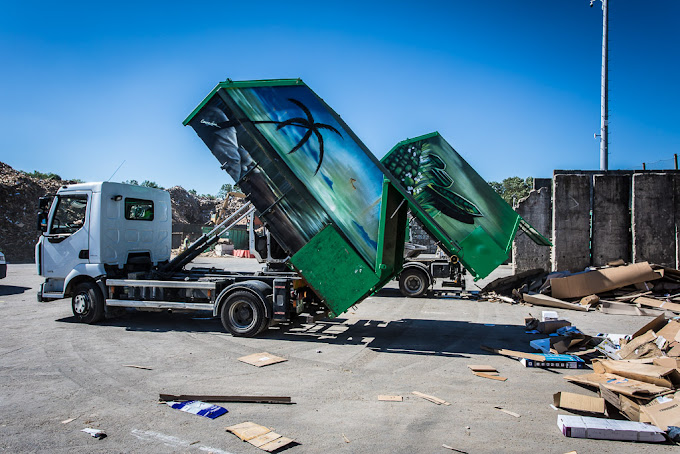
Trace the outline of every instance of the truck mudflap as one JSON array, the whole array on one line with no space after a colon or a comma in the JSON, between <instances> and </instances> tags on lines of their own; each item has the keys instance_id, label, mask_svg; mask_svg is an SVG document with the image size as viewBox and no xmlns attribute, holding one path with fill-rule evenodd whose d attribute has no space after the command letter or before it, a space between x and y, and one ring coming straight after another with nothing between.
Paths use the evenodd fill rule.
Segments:
<instances>
[{"instance_id":1,"label":"truck mudflap","mask_svg":"<svg viewBox=\"0 0 680 454\"><path fill-rule=\"evenodd\" d=\"M264 282L253 280L238 282L228 286L221 291L216 300L213 310L213 315L218 318L222 306L229 296L235 292L241 290L248 291L261 300L264 306L266 317L270 319L274 318L274 313L272 305L272 298L273 290L271 286Z\"/></svg>"}]
</instances>

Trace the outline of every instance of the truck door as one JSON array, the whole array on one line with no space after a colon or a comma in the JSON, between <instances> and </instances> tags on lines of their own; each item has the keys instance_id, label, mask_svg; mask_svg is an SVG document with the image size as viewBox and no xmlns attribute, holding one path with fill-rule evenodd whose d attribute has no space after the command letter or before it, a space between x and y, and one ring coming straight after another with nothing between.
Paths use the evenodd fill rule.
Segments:
<instances>
[{"instance_id":1,"label":"truck door","mask_svg":"<svg viewBox=\"0 0 680 454\"><path fill-rule=\"evenodd\" d=\"M79 263L89 263L89 242L91 191L84 193L72 194L68 193L58 195L49 223L48 230L43 241L42 267L44 276L48 278L63 279Z\"/></svg>"}]
</instances>

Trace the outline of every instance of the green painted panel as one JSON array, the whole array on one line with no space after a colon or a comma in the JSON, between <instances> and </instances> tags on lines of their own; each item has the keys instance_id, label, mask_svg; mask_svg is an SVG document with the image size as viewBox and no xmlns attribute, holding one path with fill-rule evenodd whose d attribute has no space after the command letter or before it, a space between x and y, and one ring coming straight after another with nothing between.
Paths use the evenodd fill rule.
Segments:
<instances>
[{"instance_id":1,"label":"green painted panel","mask_svg":"<svg viewBox=\"0 0 680 454\"><path fill-rule=\"evenodd\" d=\"M479 275L486 276L492 272L500 264L508 259L508 252L499 246L487 232L480 225L464 239L460 243L461 249L459 257L463 263L469 262L475 264L475 270Z\"/></svg>"},{"instance_id":2,"label":"green painted panel","mask_svg":"<svg viewBox=\"0 0 680 454\"><path fill-rule=\"evenodd\" d=\"M485 277L507 259L516 233L521 221L523 230L531 229L531 238L541 244L550 244L535 229L531 228L441 136L436 132L398 143L381 161L388 171L403 184L397 187L408 200L411 211L423 224L429 233L438 240L449 255L457 255L465 267L478 279Z\"/></svg>"},{"instance_id":3,"label":"green painted panel","mask_svg":"<svg viewBox=\"0 0 680 454\"><path fill-rule=\"evenodd\" d=\"M324 297L324 303L331 312L330 316L337 316L372 292L380 280L369 265L359 256L355 250L338 232L333 226L329 225L316 235L290 259L290 262L316 292Z\"/></svg>"}]
</instances>

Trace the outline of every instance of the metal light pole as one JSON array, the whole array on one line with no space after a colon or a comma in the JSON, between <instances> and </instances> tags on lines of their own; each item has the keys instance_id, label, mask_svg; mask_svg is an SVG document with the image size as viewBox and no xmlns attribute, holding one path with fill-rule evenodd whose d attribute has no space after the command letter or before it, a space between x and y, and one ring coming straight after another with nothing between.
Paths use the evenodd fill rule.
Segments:
<instances>
[{"instance_id":1,"label":"metal light pole","mask_svg":"<svg viewBox=\"0 0 680 454\"><path fill-rule=\"evenodd\" d=\"M604 171L608 171L608 4L609 0L600 0L602 4L603 18L602 60L601 83L601 119L600 142L600 170ZM595 0L590 0L590 6L592 7Z\"/></svg>"}]
</instances>

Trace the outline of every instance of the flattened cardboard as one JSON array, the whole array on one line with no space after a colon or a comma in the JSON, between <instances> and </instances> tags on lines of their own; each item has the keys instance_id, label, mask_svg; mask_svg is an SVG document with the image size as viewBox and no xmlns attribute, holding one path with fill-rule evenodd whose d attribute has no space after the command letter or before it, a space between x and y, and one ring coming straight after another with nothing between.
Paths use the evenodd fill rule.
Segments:
<instances>
[{"instance_id":1,"label":"flattened cardboard","mask_svg":"<svg viewBox=\"0 0 680 454\"><path fill-rule=\"evenodd\" d=\"M654 425L658 427L664 431L668 431L668 426L680 426L680 401L672 400L669 402L648 406L641 407L641 411L647 415Z\"/></svg>"},{"instance_id":2,"label":"flattened cardboard","mask_svg":"<svg viewBox=\"0 0 680 454\"><path fill-rule=\"evenodd\" d=\"M637 398L648 398L671 391L670 388L659 386L649 383L608 373L590 373L590 374L566 376L562 377L568 381L598 388L602 385L611 390L630 397Z\"/></svg>"},{"instance_id":3,"label":"flattened cardboard","mask_svg":"<svg viewBox=\"0 0 680 454\"><path fill-rule=\"evenodd\" d=\"M656 316L664 313L663 311L659 311L655 309L641 308L633 304L629 303L616 302L612 301L601 300L598 310L606 314L617 315L627 315L650 316Z\"/></svg>"},{"instance_id":4,"label":"flattened cardboard","mask_svg":"<svg viewBox=\"0 0 680 454\"><path fill-rule=\"evenodd\" d=\"M669 310L676 313L680 313L680 304L676 303L659 300L653 298L643 297L638 297L633 301L637 304L665 310Z\"/></svg>"},{"instance_id":5,"label":"flattened cardboard","mask_svg":"<svg viewBox=\"0 0 680 454\"><path fill-rule=\"evenodd\" d=\"M505 349L497 349L489 347L483 345L479 347L483 350L492 352L501 355L516 358L520 358L529 359L537 361L541 361L546 358L542 355L534 354Z\"/></svg>"},{"instance_id":6,"label":"flattened cardboard","mask_svg":"<svg viewBox=\"0 0 680 454\"><path fill-rule=\"evenodd\" d=\"M238 358L238 360L257 367L261 367L282 362L287 361L287 359L283 358L270 354L266 352L259 353L253 354Z\"/></svg>"},{"instance_id":7,"label":"flattened cardboard","mask_svg":"<svg viewBox=\"0 0 680 454\"><path fill-rule=\"evenodd\" d=\"M438 405L451 405L450 403L442 399L437 398L437 397L418 392L419 391L413 391L412 394L422 398Z\"/></svg>"},{"instance_id":8,"label":"flattened cardboard","mask_svg":"<svg viewBox=\"0 0 680 454\"><path fill-rule=\"evenodd\" d=\"M605 415L605 399L599 397L595 397L573 393L565 392L559 392L553 395L554 401L554 406L577 412L581 412L599 414Z\"/></svg>"},{"instance_id":9,"label":"flattened cardboard","mask_svg":"<svg viewBox=\"0 0 680 454\"><path fill-rule=\"evenodd\" d=\"M528 294L523 294L522 298L526 302L536 305L575 310L580 311L588 311L590 306L582 306L578 304L570 303L561 300L556 298L541 294L536 294L532 295Z\"/></svg>"},{"instance_id":10,"label":"flattened cardboard","mask_svg":"<svg viewBox=\"0 0 680 454\"><path fill-rule=\"evenodd\" d=\"M381 401L400 402L404 401L402 396L394 395L378 395L378 400Z\"/></svg>"},{"instance_id":11,"label":"flattened cardboard","mask_svg":"<svg viewBox=\"0 0 680 454\"><path fill-rule=\"evenodd\" d=\"M657 427L638 422L578 416L562 415L558 415L557 420L557 424L565 437L579 438L631 441L646 442L661 442L665 441L665 434Z\"/></svg>"},{"instance_id":12,"label":"flattened cardboard","mask_svg":"<svg viewBox=\"0 0 680 454\"><path fill-rule=\"evenodd\" d=\"M467 365L467 366L471 371L476 372L498 372L496 368L492 366L486 365Z\"/></svg>"},{"instance_id":13,"label":"flattened cardboard","mask_svg":"<svg viewBox=\"0 0 680 454\"><path fill-rule=\"evenodd\" d=\"M245 422L232 426L226 427L226 430L233 433L243 441L248 441L263 435L272 431L268 428L251 422Z\"/></svg>"},{"instance_id":14,"label":"flattened cardboard","mask_svg":"<svg viewBox=\"0 0 680 454\"><path fill-rule=\"evenodd\" d=\"M663 337L671 342L677 340L676 337L680 332L680 323L676 320L669 320L663 328L659 329L654 329L657 335Z\"/></svg>"},{"instance_id":15,"label":"flattened cardboard","mask_svg":"<svg viewBox=\"0 0 680 454\"><path fill-rule=\"evenodd\" d=\"M643 262L624 266L591 271L560 278L555 278L551 280L551 293L554 298L579 298L593 294L600 293L641 282L656 280L662 277L660 273L653 271L648 262Z\"/></svg>"},{"instance_id":16,"label":"flattened cardboard","mask_svg":"<svg viewBox=\"0 0 680 454\"><path fill-rule=\"evenodd\" d=\"M655 332L661 330L667 323L667 321L664 314L661 314L646 324L633 334L631 338L635 338L644 334L651 330Z\"/></svg>"},{"instance_id":17,"label":"flattened cardboard","mask_svg":"<svg viewBox=\"0 0 680 454\"><path fill-rule=\"evenodd\" d=\"M621 359L626 359L631 358L631 360L634 355L636 359L640 355L636 355L636 351L641 347L646 344L654 341L657 337L653 330L648 330L645 334L636 336L622 347L618 352Z\"/></svg>"},{"instance_id":18,"label":"flattened cardboard","mask_svg":"<svg viewBox=\"0 0 680 454\"><path fill-rule=\"evenodd\" d=\"M238 436L242 441L246 441L256 447L267 452L272 452L294 442L294 440L286 437L284 437L268 428L251 422L245 422L243 423L227 427L226 430Z\"/></svg>"},{"instance_id":19,"label":"flattened cardboard","mask_svg":"<svg viewBox=\"0 0 680 454\"><path fill-rule=\"evenodd\" d=\"M680 373L675 367L667 367L623 361L601 360L593 360L592 365L595 373L610 373L667 388L675 388L680 382Z\"/></svg>"},{"instance_id":20,"label":"flattened cardboard","mask_svg":"<svg viewBox=\"0 0 680 454\"><path fill-rule=\"evenodd\" d=\"M272 452L277 450L285 446L294 442L294 440L287 437L281 437L258 448L268 452Z\"/></svg>"},{"instance_id":21,"label":"flattened cardboard","mask_svg":"<svg viewBox=\"0 0 680 454\"><path fill-rule=\"evenodd\" d=\"M507 381L507 377L502 377L497 374L492 374L481 372L473 372L474 375L484 378L491 379L499 381Z\"/></svg>"}]
</instances>

